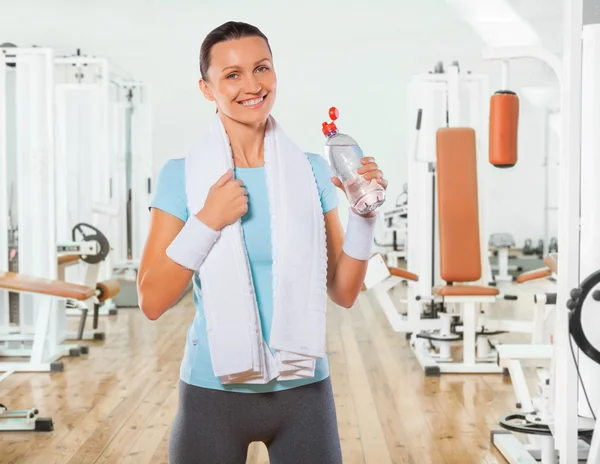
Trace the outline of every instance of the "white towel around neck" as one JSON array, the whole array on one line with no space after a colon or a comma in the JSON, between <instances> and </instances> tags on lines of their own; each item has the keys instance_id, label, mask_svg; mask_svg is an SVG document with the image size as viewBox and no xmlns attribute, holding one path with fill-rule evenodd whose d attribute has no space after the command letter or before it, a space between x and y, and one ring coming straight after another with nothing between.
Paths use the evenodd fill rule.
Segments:
<instances>
[{"instance_id":1,"label":"white towel around neck","mask_svg":"<svg viewBox=\"0 0 600 464\"><path fill-rule=\"evenodd\" d=\"M240 220L222 229L220 236L199 269L203 303L213 370L222 383L267 383L273 379L288 380L314 377L315 360L325 356L325 341L327 294L327 259L325 225L319 194L312 167L307 157L284 133L272 116L267 123L264 142L264 162L271 219L273 271L273 314L271 335L268 347L263 338L254 288ZM210 188L228 169L234 167L229 139L218 113L209 128L186 158L186 192L190 214L195 214L203 207Z\"/></svg>"}]
</instances>

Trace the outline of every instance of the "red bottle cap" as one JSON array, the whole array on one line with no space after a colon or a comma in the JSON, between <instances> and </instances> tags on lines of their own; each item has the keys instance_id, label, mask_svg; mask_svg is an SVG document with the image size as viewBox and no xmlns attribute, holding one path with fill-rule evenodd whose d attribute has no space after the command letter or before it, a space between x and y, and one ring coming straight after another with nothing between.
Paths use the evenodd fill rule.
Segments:
<instances>
[{"instance_id":1,"label":"red bottle cap","mask_svg":"<svg viewBox=\"0 0 600 464\"><path fill-rule=\"evenodd\" d=\"M325 135L327 135L332 132L335 131L337 131L337 127L336 126L333 122L331 123L323 122L322 126L322 130Z\"/></svg>"},{"instance_id":2,"label":"red bottle cap","mask_svg":"<svg viewBox=\"0 0 600 464\"><path fill-rule=\"evenodd\" d=\"M335 123L331 122L332 123L323 122L322 126L322 130L325 136L326 135L327 135L334 131L337 131L337 127L336 127ZM334 122L339 116L339 112L336 107L331 107L329 111L329 115L330 117Z\"/></svg>"}]
</instances>

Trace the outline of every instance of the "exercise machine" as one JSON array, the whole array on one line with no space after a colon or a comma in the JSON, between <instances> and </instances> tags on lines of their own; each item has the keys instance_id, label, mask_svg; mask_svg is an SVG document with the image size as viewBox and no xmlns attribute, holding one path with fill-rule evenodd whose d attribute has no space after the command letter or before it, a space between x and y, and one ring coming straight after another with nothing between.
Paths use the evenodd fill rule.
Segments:
<instances>
[{"instance_id":1,"label":"exercise machine","mask_svg":"<svg viewBox=\"0 0 600 464\"><path fill-rule=\"evenodd\" d=\"M410 213L408 217L408 272L384 265L376 255L370 261L365 281L366 287L379 303L394 330L406 333L411 340L411 346L426 375L439 375L443 373L499 373L503 370L497 363L496 347L499 342L490 337L507 332L532 333L532 321L492 320L487 317L487 308L500 300L517 299L487 285L491 280L484 215L485 205L478 199L479 179L484 172L483 163L478 155L487 142L487 127L482 121L487 108L483 97L487 91L487 81L485 77L461 71L457 62L446 69L439 63L432 73L415 77L410 88L410 113L416 116L416 127L410 141L409 171ZM440 172L440 150L444 159L453 159L458 156L452 148L445 148L441 133L451 137L445 143L464 144L469 157L455 159L456 165ZM472 243L468 249L462 246L461 223L452 224L453 210L457 217L466 217L462 205L469 205L469 239ZM398 310L391 295L400 283L407 283L407 298L399 301L406 304L407 310L404 314ZM459 231L459 243L443 246L446 250L451 249L463 251L444 253L441 241L441 229ZM457 361L451 352L453 346L463 346L463 361ZM461 282L470 261L470 281L465 285L453 285ZM462 127L472 128L466 132L454 131ZM450 272L442 272L443 261ZM446 206L445 211L439 208L442 200ZM463 195L467 185L469 189L468 195Z\"/></svg>"},{"instance_id":2,"label":"exercise machine","mask_svg":"<svg viewBox=\"0 0 600 464\"><path fill-rule=\"evenodd\" d=\"M0 50L0 250L6 250L0 254L0 356L22 358L28 360L0 362L0 371L61 371L64 365L57 360L64 356L76 356L87 353L87 346L63 343L69 339L82 338L68 335L65 313L66 304L73 304L82 310L82 319L89 309L85 303L96 297L96 301L113 296L107 291L57 280L58 264L55 218L56 209L54 117L54 52L49 48L10 48ZM91 248L84 252L91 254L97 243L78 244ZM110 291L119 290L114 285Z\"/></svg>"},{"instance_id":3,"label":"exercise machine","mask_svg":"<svg viewBox=\"0 0 600 464\"><path fill-rule=\"evenodd\" d=\"M118 210L110 204L110 188L111 144L109 128L109 86L108 64L106 60L93 60L82 57L79 50L75 56L55 58L56 154L56 198L57 202L56 217L58 249L64 263L59 271L62 279L95 287L98 281L111 279L111 256L108 252L110 247L106 234L110 229L110 222L118 215ZM93 235L102 248L98 253L89 254L81 260L81 255L68 260L64 250L70 246L67 242L76 240L75 234L82 239L78 225L83 223L95 229ZM110 298L102 304L99 310L99 315L116 315L116 307ZM78 315L77 311L67 309L67 315ZM77 244L69 248L78 250Z\"/></svg>"},{"instance_id":4,"label":"exercise machine","mask_svg":"<svg viewBox=\"0 0 600 464\"><path fill-rule=\"evenodd\" d=\"M475 146L479 147L486 144L486 129L482 121L482 115L487 112L484 97L487 91L487 77L460 70L459 63L455 62L446 68L439 62L431 73L414 76L409 86L409 118L415 122L415 130L411 131L409 140L408 177L409 205L411 212L408 218L408 228L409 244L407 252L408 268L420 277L414 288L414 293L409 299L409 312L420 313L422 306L429 303L433 295L432 289L443 284L440 274L440 257L439 234L436 142L436 133L439 128L450 126L461 126L474 128L476 132ZM481 254L484 275L489 273L487 246L482 245ZM481 201L480 222L482 232L485 237L484 205ZM478 173L482 169L478 164Z\"/></svg>"},{"instance_id":5,"label":"exercise machine","mask_svg":"<svg viewBox=\"0 0 600 464\"><path fill-rule=\"evenodd\" d=\"M112 194L119 206L119 215L111 233L114 245L113 271L112 278L120 281L121 292L114 302L119 307L137 307L137 274L144 244L149 230L149 207L152 191L152 172L151 97L149 87L143 82L128 80L118 82L114 89L113 109L116 123L114 128L117 145L115 166L113 170Z\"/></svg>"},{"instance_id":6,"label":"exercise machine","mask_svg":"<svg viewBox=\"0 0 600 464\"><path fill-rule=\"evenodd\" d=\"M489 320L486 310L500 299L515 299L510 295L504 295L498 289L488 286L492 281L488 252L485 200L479 194L479 186L485 177L486 163L482 162L480 154L488 142L488 130L484 114L488 114L487 92L488 84L486 76L471 73L460 69L459 63L453 62L449 67L438 64L431 73L415 77L410 87L410 113L416 116L416 130L412 132L408 171L411 213L409 220L408 268L420 277L411 294L409 289L408 312L418 314L434 312L439 322L437 328L416 330L411 336L411 346L426 375L439 375L443 373L498 373L502 371L496 362L495 346L499 343L490 337L507 332L530 332L531 323L507 320ZM465 224L453 223L452 213L464 218L463 204L466 200L472 222L465 226L472 244L465 248L462 243L442 243L442 232L447 230L451 237ZM463 361L455 360L451 351L452 346L463 346ZM443 143L459 144L466 151L465 159ZM453 159L457 166L448 165L446 159ZM440 170L440 163L446 162L446 171ZM456 166L464 167L463 172L456 173ZM468 240L463 235L458 242ZM462 280L468 274L469 282ZM447 251L453 248L462 252ZM432 308L424 312L423 307Z\"/></svg>"},{"instance_id":7,"label":"exercise machine","mask_svg":"<svg viewBox=\"0 0 600 464\"><path fill-rule=\"evenodd\" d=\"M600 148L596 130L600 121L600 90L598 85L600 74L600 16L594 2L586 0L563 1L563 59L542 48L515 48L486 50L484 58L503 61L505 89L507 85L509 59L534 58L545 62L555 73L559 81L561 100L561 119L558 241L560 248L560 260L557 264L557 288L550 383L550 399L541 433L533 431L536 420L530 414L520 418L520 432L529 425L529 434L545 435L547 443L542 458L543 463L571 464L582 460L591 464L600 464L600 427L597 420L600 403L600 359L598 352L600 334L597 329L600 321L597 268L600 261L600 245L597 232L600 222L598 211L598 177L600 166L597 154ZM535 452L510 434L492 433L492 443L510 462L537 463Z\"/></svg>"},{"instance_id":8,"label":"exercise machine","mask_svg":"<svg viewBox=\"0 0 600 464\"><path fill-rule=\"evenodd\" d=\"M120 288L119 282L115 280L99 280L100 267L107 259L110 253L110 245L105 235L98 229L92 225L84 223L78 223L72 230L72 241L59 242L57 249L58 280L80 283L88 287L96 289L95 295L82 305L72 301L67 301L65 315L80 316L79 328L76 336L67 335L68 338L75 338L79 340L105 340L105 333L99 330L99 317L105 308L104 315L116 315L116 310L111 302L112 297L118 295ZM66 270L75 265L83 265L85 269L84 279L67 279ZM93 307L93 321L92 330L85 331L88 309Z\"/></svg>"},{"instance_id":9,"label":"exercise machine","mask_svg":"<svg viewBox=\"0 0 600 464\"><path fill-rule=\"evenodd\" d=\"M58 202L63 206L58 212L57 222L61 239L68 240L73 226L81 222L93 226L109 238L112 251L99 265L98 280L117 279L122 285L122 290L115 298L103 303L99 314L115 314L117 306L137 306L137 294L135 282L144 242L149 229L149 215L147 207L150 202L152 171L150 93L147 84L136 80L105 58L82 55L80 49L73 55L56 58L57 150ZM77 266L77 276L66 274L69 280L77 279L90 285L94 270L90 271L86 266Z\"/></svg>"},{"instance_id":10,"label":"exercise machine","mask_svg":"<svg viewBox=\"0 0 600 464\"><path fill-rule=\"evenodd\" d=\"M495 303L500 294L499 289L487 285L483 277L483 267L487 260L487 246L485 248L485 259L482 259L482 246L487 244L482 239L479 213L477 171L478 171L476 133L471 127L451 127L445 126L436 130L436 195L439 225L439 277L444 283L430 289L432 301L440 301L443 309L439 311L441 326L440 330L414 332L411 337L411 346L426 375L433 376L443 373L500 373L502 369L496 364L495 344L489 337L500 333L489 328L491 321L487 320L483 305ZM462 360L456 361L450 347L458 342L463 347Z\"/></svg>"}]
</instances>

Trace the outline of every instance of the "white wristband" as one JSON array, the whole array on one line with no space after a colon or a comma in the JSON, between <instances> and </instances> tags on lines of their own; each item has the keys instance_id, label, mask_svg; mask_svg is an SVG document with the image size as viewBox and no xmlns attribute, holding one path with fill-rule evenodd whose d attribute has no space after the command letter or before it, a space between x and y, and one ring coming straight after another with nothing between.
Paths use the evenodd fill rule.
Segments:
<instances>
[{"instance_id":1,"label":"white wristband","mask_svg":"<svg viewBox=\"0 0 600 464\"><path fill-rule=\"evenodd\" d=\"M216 241L220 235L220 231L216 231L207 226L194 215L192 215L176 237L169 246L166 251L167 256L176 263L186 268L194 271L198 270Z\"/></svg>"},{"instance_id":2,"label":"white wristband","mask_svg":"<svg viewBox=\"0 0 600 464\"><path fill-rule=\"evenodd\" d=\"M375 227L377 220L377 216L366 218L358 215L350 209L348 223L343 246L343 252L350 257L359 260L368 260L371 256L372 248L374 240L375 231Z\"/></svg>"}]
</instances>

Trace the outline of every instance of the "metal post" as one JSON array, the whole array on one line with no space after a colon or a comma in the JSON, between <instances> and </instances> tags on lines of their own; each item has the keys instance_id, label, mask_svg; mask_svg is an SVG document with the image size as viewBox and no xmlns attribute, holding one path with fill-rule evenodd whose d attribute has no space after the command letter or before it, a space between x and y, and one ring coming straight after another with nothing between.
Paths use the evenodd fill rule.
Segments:
<instances>
[{"instance_id":1,"label":"metal post","mask_svg":"<svg viewBox=\"0 0 600 464\"><path fill-rule=\"evenodd\" d=\"M562 130L560 161L558 245L560 250L560 265L558 275L557 307L555 313L554 355L555 359L555 379L554 404L555 408L556 442L560 457L560 464L570 464L577 461L578 425L577 396L578 385L575 364L571 355L568 315L566 304L570 296L570 291L579 285L580 199L581 113L582 44L581 44L583 12L582 0L564 0L563 25L563 69L561 90Z\"/></svg>"}]
</instances>

